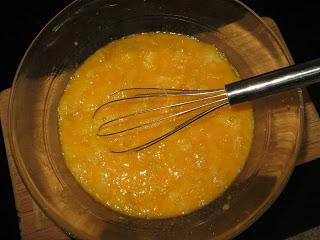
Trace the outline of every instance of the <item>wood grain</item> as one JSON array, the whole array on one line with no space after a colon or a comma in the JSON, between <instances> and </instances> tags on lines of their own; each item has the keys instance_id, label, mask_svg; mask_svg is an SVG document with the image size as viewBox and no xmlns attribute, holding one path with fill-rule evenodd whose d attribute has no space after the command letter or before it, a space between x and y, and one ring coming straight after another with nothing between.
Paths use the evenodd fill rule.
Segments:
<instances>
[{"instance_id":1,"label":"wood grain","mask_svg":"<svg viewBox=\"0 0 320 240\"><path fill-rule=\"evenodd\" d=\"M15 202L19 219L19 224L21 236L22 239L30 239L34 240L47 239L69 239L69 237L42 212L32 199L21 179L17 171L11 152L8 140L7 121L8 123L8 107L10 88L0 93L0 114L4 140L5 140L7 157L15 198ZM320 157L320 120L316 110L309 98L307 92L304 92L305 108L305 124L303 140L300 154L298 159L297 164L302 164ZM289 52L282 37L278 28L272 19L268 18L264 18L265 21L278 36L287 51Z\"/></svg>"}]
</instances>

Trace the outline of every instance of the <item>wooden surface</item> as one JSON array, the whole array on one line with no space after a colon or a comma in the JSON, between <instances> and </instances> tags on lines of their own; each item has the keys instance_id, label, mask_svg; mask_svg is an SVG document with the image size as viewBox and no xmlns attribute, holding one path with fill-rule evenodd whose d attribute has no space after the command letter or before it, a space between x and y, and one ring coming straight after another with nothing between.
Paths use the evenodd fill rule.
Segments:
<instances>
[{"instance_id":1,"label":"wooden surface","mask_svg":"<svg viewBox=\"0 0 320 240\"><path fill-rule=\"evenodd\" d=\"M310 99L308 93L304 90L304 99L305 115L304 134L299 156L297 160L297 165L316 159L320 157L320 120L319 115L314 105ZM273 19L267 17L263 17L266 24L277 34L283 45L289 56L290 53L287 47L279 29Z\"/></svg>"},{"instance_id":2,"label":"wooden surface","mask_svg":"<svg viewBox=\"0 0 320 240\"><path fill-rule=\"evenodd\" d=\"M8 89L0 93L0 112L1 122L6 148L7 158L14 192L17 211L19 218L19 225L22 239L30 239L34 240L47 239L69 239L67 235L50 220L47 218L35 203L26 189L18 173L12 157L10 147L8 143L7 118L7 114L10 89ZM304 94L305 102L305 124L303 141L301 150L297 164L301 164L315 159L320 157L320 120L315 108L306 93ZM267 24L279 35L280 39L284 42L279 31L279 30L271 18L264 18Z\"/></svg>"},{"instance_id":3,"label":"wooden surface","mask_svg":"<svg viewBox=\"0 0 320 240\"><path fill-rule=\"evenodd\" d=\"M20 177L17 171L14 161L12 157L11 151L8 140L8 135L7 124L8 118L7 114L10 90L11 89L7 89L0 93L0 115L4 141L6 145L6 152L10 174L12 183L15 200L15 203L19 220L19 224L21 239L26 240L36 240L49 239L56 240L69 239L65 233L59 228L48 218L44 214L37 205L32 199L30 195Z\"/></svg>"}]
</instances>

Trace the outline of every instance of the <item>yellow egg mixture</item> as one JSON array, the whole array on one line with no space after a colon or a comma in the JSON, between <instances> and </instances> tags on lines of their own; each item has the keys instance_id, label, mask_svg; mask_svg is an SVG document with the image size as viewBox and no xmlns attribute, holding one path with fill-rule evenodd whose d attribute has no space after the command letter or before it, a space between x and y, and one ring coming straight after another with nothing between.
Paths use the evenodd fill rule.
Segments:
<instances>
[{"instance_id":1,"label":"yellow egg mixture","mask_svg":"<svg viewBox=\"0 0 320 240\"><path fill-rule=\"evenodd\" d=\"M93 114L100 105L108 101L109 95L120 89L131 87L154 87L188 89L213 89L238 80L238 76L234 69L221 53L213 45L208 45L187 36L165 33L146 33L129 36L111 43L94 53L79 67L69 82L62 97L58 108L60 136L65 163L75 178L97 201L125 214L133 216L156 218L170 217L189 213L211 202L226 190L242 169L249 152L253 135L253 114L250 104L231 107L227 106L208 115L159 143L141 151L119 154L110 152L107 137L97 137L98 128L102 121L92 119ZM143 134L139 133L135 139L144 138ZM118 108L120 115L124 108Z\"/></svg>"}]
</instances>

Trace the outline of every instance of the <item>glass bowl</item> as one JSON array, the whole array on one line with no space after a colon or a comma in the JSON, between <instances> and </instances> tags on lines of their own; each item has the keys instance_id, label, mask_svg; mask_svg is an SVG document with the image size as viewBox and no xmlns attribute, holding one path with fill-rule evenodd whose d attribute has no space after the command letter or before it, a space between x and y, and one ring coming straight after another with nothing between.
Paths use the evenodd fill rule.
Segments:
<instances>
[{"instance_id":1,"label":"glass bowl","mask_svg":"<svg viewBox=\"0 0 320 240\"><path fill-rule=\"evenodd\" d=\"M202 41L215 44L236 68L242 78L248 77L289 65L292 61L276 36L255 13L238 1L212 0L178 0L174 1L140 0L78 0L67 7L46 25L30 46L21 62L14 80L10 97L9 120L9 137L13 155L20 174L29 191L42 210L59 226L74 237L84 239L226 239L234 237L255 221L272 203L284 187L294 167L301 140L303 122L302 93L297 90L258 100L253 103L255 124L253 145L248 159L244 168L232 185L221 197L204 207L187 215L173 218L154 220L141 219L126 216L98 203L83 190L65 166L61 151L58 133L57 104L70 77L78 66L89 56L110 41L135 33L155 31L172 32L194 36Z\"/></svg>"}]
</instances>

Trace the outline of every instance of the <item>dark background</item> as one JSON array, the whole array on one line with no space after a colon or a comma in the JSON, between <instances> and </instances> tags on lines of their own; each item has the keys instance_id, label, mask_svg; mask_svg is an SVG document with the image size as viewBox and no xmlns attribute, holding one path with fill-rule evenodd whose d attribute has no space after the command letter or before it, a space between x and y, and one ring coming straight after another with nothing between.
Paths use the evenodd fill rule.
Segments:
<instances>
[{"instance_id":1,"label":"dark background","mask_svg":"<svg viewBox=\"0 0 320 240\"><path fill-rule=\"evenodd\" d=\"M320 225L320 160L309 163L297 167L285 190L269 210L253 225L236 239L240 240L255 239L284 239ZM29 0L27 1L10 1L1 7L1 35L0 80L1 86L0 91L10 87L17 67L26 49L36 35L48 21L72 0L53 0L41 1ZM272 17L277 23L282 33L290 51L296 63L300 63L320 56L320 1L298 1L250 0L244 0L244 2L260 15ZM0 187L1 191L0 200L0 215L2 219L0 226L0 239L19 239L18 219L16 213L4 146L3 139L0 138ZM316 105L320 108L320 89L319 85L312 86L309 90ZM320 229L318 235L316 232L313 239L320 239Z\"/></svg>"}]
</instances>

